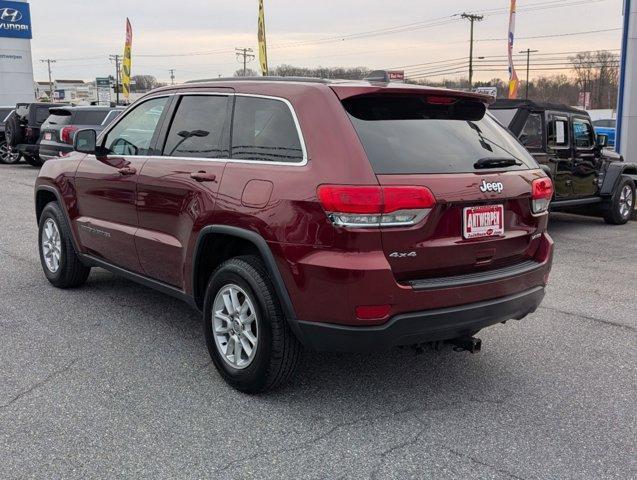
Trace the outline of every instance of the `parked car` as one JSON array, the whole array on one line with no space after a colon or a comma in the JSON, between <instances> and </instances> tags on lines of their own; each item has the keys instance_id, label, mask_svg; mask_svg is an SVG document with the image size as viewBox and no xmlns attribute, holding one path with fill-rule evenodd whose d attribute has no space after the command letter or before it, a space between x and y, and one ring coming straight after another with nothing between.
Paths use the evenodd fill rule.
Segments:
<instances>
[{"instance_id":1,"label":"parked car","mask_svg":"<svg viewBox=\"0 0 637 480\"><path fill-rule=\"evenodd\" d=\"M158 89L139 100L98 136L93 129L75 132L75 153L44 165L34 187L43 273L53 285L64 288L82 285L93 267L101 267L182 299L203 312L204 336L215 367L232 386L246 392L259 392L281 385L294 371L302 346L319 350L364 351L447 340L473 352L481 345L474 335L483 328L528 315L540 305L551 266L553 243L546 230L552 181L510 132L484 112L491 97L473 93L375 81L356 82L265 77L188 84Z\"/></svg>"},{"instance_id":2,"label":"parked car","mask_svg":"<svg viewBox=\"0 0 637 480\"><path fill-rule=\"evenodd\" d=\"M8 117L13 111L15 107L9 106L0 107L0 163L7 164L12 164L20 161L20 156L18 152L14 150L11 146L7 144L5 137L5 124Z\"/></svg>"},{"instance_id":3,"label":"parked car","mask_svg":"<svg viewBox=\"0 0 637 480\"><path fill-rule=\"evenodd\" d=\"M491 111L520 141L546 170L552 178L555 188L551 209L591 215L600 214L609 224L624 224L630 219L635 207L635 183L637 179L637 164L625 161L623 157L607 149L607 136L595 133L588 112L561 105L521 100L499 100L490 107Z\"/></svg>"},{"instance_id":4,"label":"parked car","mask_svg":"<svg viewBox=\"0 0 637 480\"><path fill-rule=\"evenodd\" d=\"M600 134L608 136L608 147L615 148L616 128L616 119L600 119L592 122L596 134Z\"/></svg>"},{"instance_id":5,"label":"parked car","mask_svg":"<svg viewBox=\"0 0 637 480\"><path fill-rule=\"evenodd\" d=\"M49 108L62 106L65 104L45 103L19 103L7 119L5 125L5 137L7 145L13 150L17 150L29 165L38 167L42 165L42 161L39 157L39 150L38 143L41 127L49 115Z\"/></svg>"},{"instance_id":6,"label":"parked car","mask_svg":"<svg viewBox=\"0 0 637 480\"><path fill-rule=\"evenodd\" d=\"M46 121L42 124L39 142L39 158L44 161L64 155L73 151L73 140L75 132L81 129L92 128L99 133L123 111L124 107L79 106L75 107L64 106L66 107L56 107L48 109L50 114Z\"/></svg>"}]
</instances>

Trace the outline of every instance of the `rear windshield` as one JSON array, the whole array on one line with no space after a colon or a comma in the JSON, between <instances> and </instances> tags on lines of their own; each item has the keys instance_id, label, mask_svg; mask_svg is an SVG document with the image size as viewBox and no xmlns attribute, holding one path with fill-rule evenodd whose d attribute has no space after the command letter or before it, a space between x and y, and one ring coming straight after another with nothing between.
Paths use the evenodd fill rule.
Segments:
<instances>
[{"instance_id":1,"label":"rear windshield","mask_svg":"<svg viewBox=\"0 0 637 480\"><path fill-rule=\"evenodd\" d=\"M87 110L81 110L75 112L73 123L77 125L101 125L104 120L110 111L106 110L93 111Z\"/></svg>"},{"instance_id":2,"label":"rear windshield","mask_svg":"<svg viewBox=\"0 0 637 480\"><path fill-rule=\"evenodd\" d=\"M72 116L70 112L62 111L55 111L55 113L50 114L46 120L43 124L43 127L54 126L61 126L70 125Z\"/></svg>"},{"instance_id":3,"label":"rear windshield","mask_svg":"<svg viewBox=\"0 0 637 480\"><path fill-rule=\"evenodd\" d=\"M497 159L515 160L519 165L498 168L509 170L525 170L531 168L539 168L536 162L518 141L489 114L483 116L484 108L479 111L478 105L450 105L430 104L421 96L364 96L346 99L343 103L357 132L374 170L378 174L455 173L484 172L484 168L477 169L474 164L480 160Z\"/></svg>"}]
</instances>

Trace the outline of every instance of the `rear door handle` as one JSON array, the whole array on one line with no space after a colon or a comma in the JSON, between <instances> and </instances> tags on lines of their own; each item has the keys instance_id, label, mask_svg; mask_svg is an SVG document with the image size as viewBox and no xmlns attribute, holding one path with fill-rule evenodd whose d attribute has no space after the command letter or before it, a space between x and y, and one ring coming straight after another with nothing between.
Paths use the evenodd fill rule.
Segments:
<instances>
[{"instance_id":1,"label":"rear door handle","mask_svg":"<svg viewBox=\"0 0 637 480\"><path fill-rule=\"evenodd\" d=\"M199 172L194 172L190 174L191 178L198 182L206 182L210 181L214 182L216 179L216 175L212 173L208 173L204 171L197 171Z\"/></svg>"},{"instance_id":2,"label":"rear door handle","mask_svg":"<svg viewBox=\"0 0 637 480\"><path fill-rule=\"evenodd\" d=\"M117 171L122 175L128 176L133 175L137 173L137 171L134 167L126 166L128 167L123 167L118 169Z\"/></svg>"}]
</instances>

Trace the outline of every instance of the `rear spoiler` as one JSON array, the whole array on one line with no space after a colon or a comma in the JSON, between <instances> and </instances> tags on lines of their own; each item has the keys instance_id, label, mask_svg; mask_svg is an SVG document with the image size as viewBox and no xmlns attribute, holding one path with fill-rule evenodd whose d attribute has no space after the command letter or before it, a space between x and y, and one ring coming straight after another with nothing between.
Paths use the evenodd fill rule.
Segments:
<instances>
[{"instance_id":1,"label":"rear spoiler","mask_svg":"<svg viewBox=\"0 0 637 480\"><path fill-rule=\"evenodd\" d=\"M356 84L352 85L342 84L333 84L329 86L336 94L341 101L355 96L397 94L430 96L439 97L448 97L478 102L489 105L495 102L495 98L490 95L472 92L439 88L431 88L418 85L390 83L381 83L377 84L366 85Z\"/></svg>"}]
</instances>

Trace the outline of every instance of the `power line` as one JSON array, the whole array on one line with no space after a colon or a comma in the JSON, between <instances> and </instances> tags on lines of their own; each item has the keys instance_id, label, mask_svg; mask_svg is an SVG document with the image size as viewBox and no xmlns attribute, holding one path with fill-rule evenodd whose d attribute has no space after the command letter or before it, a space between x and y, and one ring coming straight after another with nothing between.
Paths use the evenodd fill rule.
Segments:
<instances>
[{"instance_id":1,"label":"power line","mask_svg":"<svg viewBox=\"0 0 637 480\"><path fill-rule=\"evenodd\" d=\"M408 32L438 27L462 21L460 15L454 14L426 20L349 34L334 35L313 40L307 40L268 45L270 49L280 49L293 48L367 38L378 36ZM517 12L535 11L576 6L600 2L608 0L581 0L563 1L551 0L519 7ZM233 49L219 49L215 50L174 53L142 54L137 54L136 57L147 57L151 58L172 57L200 56L232 53ZM507 13L509 8L498 8L496 9L486 9L476 11L486 16L493 16ZM491 41L490 39L474 40L477 41Z\"/></svg>"}]
</instances>

